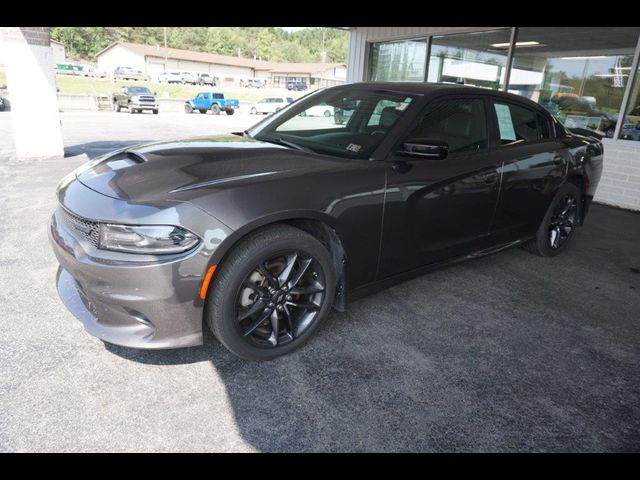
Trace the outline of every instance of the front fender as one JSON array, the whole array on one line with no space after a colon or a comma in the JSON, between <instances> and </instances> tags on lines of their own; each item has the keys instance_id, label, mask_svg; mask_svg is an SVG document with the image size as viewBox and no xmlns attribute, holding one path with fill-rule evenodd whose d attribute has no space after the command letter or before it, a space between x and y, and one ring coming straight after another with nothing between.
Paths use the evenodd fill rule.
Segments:
<instances>
[{"instance_id":1,"label":"front fender","mask_svg":"<svg viewBox=\"0 0 640 480\"><path fill-rule=\"evenodd\" d=\"M313 220L320 221L334 230L340 238L343 238L342 234L343 226L334 218L322 212L307 210L289 210L278 212L254 219L228 235L217 247L210 260L210 265L218 264L237 242L247 235L266 225L291 220Z\"/></svg>"}]
</instances>

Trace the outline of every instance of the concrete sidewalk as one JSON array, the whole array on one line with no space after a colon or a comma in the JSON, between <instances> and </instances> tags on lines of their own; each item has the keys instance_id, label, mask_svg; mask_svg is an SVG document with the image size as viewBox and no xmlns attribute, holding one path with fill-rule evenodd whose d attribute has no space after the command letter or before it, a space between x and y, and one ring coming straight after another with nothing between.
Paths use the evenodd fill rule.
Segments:
<instances>
[{"instance_id":1,"label":"concrete sidewalk","mask_svg":"<svg viewBox=\"0 0 640 480\"><path fill-rule=\"evenodd\" d=\"M203 347L171 351L138 351L107 345L85 333L79 321L67 312L56 295L55 280L57 265L46 236L47 221L55 206L54 189L60 178L79 164L78 160L60 159L16 164L0 163L0 209L3 213L3 245L0 251L0 451L580 451L640 451L640 215L595 204L584 228L578 231L569 251L554 259L542 259L517 249L434 272L349 305L347 314L333 314L303 350L269 363L251 363L234 358L209 334Z\"/></svg>"}]
</instances>

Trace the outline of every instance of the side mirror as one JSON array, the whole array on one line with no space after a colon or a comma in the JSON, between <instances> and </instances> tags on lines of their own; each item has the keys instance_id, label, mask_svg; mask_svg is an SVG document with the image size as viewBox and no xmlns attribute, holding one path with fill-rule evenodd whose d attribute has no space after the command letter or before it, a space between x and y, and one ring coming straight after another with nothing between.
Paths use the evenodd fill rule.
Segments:
<instances>
[{"instance_id":1,"label":"side mirror","mask_svg":"<svg viewBox=\"0 0 640 480\"><path fill-rule=\"evenodd\" d=\"M449 152L449 147L447 142L433 139L416 138L407 140L402 146L402 149L399 153L410 156L427 160L440 160L446 158Z\"/></svg>"}]
</instances>

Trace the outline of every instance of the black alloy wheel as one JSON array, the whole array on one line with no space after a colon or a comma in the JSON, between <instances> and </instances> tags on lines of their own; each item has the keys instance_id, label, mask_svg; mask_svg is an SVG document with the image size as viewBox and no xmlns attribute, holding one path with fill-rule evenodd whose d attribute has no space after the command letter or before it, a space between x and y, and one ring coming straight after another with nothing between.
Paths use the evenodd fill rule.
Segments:
<instances>
[{"instance_id":1,"label":"black alloy wheel","mask_svg":"<svg viewBox=\"0 0 640 480\"><path fill-rule=\"evenodd\" d=\"M575 226L577 211L577 200L573 194L569 193L561 198L555 208L548 227L549 235L549 246L553 249L559 249L569 239Z\"/></svg>"},{"instance_id":2,"label":"black alloy wheel","mask_svg":"<svg viewBox=\"0 0 640 480\"><path fill-rule=\"evenodd\" d=\"M565 249L573 236L578 225L581 213L581 192L575 184L567 183L559 189L551 203L536 233L535 238L523 245L525 249L540 256L549 257L557 255Z\"/></svg>"},{"instance_id":3,"label":"black alloy wheel","mask_svg":"<svg viewBox=\"0 0 640 480\"><path fill-rule=\"evenodd\" d=\"M236 301L236 318L242 335L254 345L263 348L270 348L285 345L301 335L316 319L326 294L326 280L320 264L310 256L298 251L287 251L260 262L245 278L237 294Z\"/></svg>"},{"instance_id":4,"label":"black alloy wheel","mask_svg":"<svg viewBox=\"0 0 640 480\"><path fill-rule=\"evenodd\" d=\"M241 240L223 259L216 270L210 285L205 306L205 320L213 333L226 348L242 358L253 360L269 360L297 349L309 339L328 315L333 303L335 288L335 270L332 258L326 247L315 237L297 228L283 224L276 224L260 229Z\"/></svg>"}]
</instances>

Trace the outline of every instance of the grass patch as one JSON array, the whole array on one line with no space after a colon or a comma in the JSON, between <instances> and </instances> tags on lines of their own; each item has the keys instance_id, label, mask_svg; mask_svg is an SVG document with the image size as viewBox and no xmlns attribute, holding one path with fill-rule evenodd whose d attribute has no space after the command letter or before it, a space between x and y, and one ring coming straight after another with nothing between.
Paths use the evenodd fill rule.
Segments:
<instances>
[{"instance_id":1,"label":"grass patch","mask_svg":"<svg viewBox=\"0 0 640 480\"><path fill-rule=\"evenodd\" d=\"M307 92L291 92L283 93L270 89L258 90L239 87L217 87L169 84L148 82L114 81L107 79L103 79L65 75L56 75L56 83L60 94L97 95L110 95L124 85L134 85L147 86L152 92L156 92L160 98L175 98L186 99L193 98L199 91L212 90L224 93L226 97L237 99L242 102L254 102L268 95L285 95L298 98Z\"/></svg>"}]
</instances>

